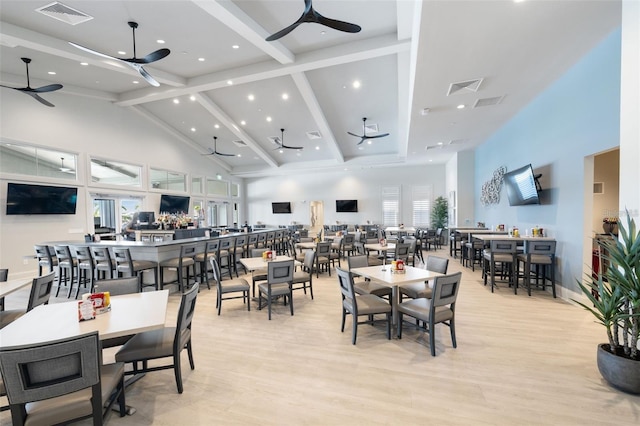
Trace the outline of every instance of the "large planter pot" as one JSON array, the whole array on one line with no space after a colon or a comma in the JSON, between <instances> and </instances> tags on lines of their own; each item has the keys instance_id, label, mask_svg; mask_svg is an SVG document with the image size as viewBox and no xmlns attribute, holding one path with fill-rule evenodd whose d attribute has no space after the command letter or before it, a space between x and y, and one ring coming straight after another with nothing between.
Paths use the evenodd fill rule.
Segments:
<instances>
[{"instance_id":1,"label":"large planter pot","mask_svg":"<svg viewBox=\"0 0 640 426\"><path fill-rule=\"evenodd\" d=\"M614 387L625 392L635 394L640 394L640 361L635 361L612 353L607 350L609 344L599 344L597 352L597 363L599 371L605 380Z\"/></svg>"}]
</instances>

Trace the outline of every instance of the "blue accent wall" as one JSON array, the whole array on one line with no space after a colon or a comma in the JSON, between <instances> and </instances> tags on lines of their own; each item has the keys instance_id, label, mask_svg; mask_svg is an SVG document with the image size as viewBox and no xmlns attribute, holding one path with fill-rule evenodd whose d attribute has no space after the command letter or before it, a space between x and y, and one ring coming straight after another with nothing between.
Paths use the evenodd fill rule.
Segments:
<instances>
[{"instance_id":1,"label":"blue accent wall","mask_svg":"<svg viewBox=\"0 0 640 426\"><path fill-rule=\"evenodd\" d=\"M583 258L583 244L590 243L588 236L583 235L584 171L585 157L619 146L620 126L620 89L621 33L619 29L612 33L486 141L475 150L475 203L476 221L484 222L488 226L503 224L509 227L514 225L523 230L537 225L546 229L558 242L556 254L558 258L557 279L563 287L578 292L575 280L582 276ZM501 166L512 170L531 163L535 173L541 173L542 205L534 205L513 207L509 206L504 185L501 191L500 204L484 207L480 201L481 185L492 178L494 170ZM508 95L504 100L508 105Z\"/></svg>"}]
</instances>

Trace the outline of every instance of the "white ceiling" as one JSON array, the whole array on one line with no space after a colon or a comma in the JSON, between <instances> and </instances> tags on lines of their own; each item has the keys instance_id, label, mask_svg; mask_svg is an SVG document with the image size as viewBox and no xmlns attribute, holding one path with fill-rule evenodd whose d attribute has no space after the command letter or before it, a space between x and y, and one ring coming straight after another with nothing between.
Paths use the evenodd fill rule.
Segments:
<instances>
[{"instance_id":1,"label":"white ceiling","mask_svg":"<svg viewBox=\"0 0 640 426\"><path fill-rule=\"evenodd\" d=\"M32 87L53 83L64 84L62 91L41 95L55 105L58 95L89 96L136 109L176 138L176 143L199 147L200 154L213 147L213 135L218 137L218 150L240 156L210 158L237 176L257 176L301 169L443 163L456 151L469 149L483 142L620 23L620 1L540 0L443 1L385 0L314 0L313 5L324 16L361 25L361 33L345 33L307 22L276 42L266 42L264 38L296 21L304 7L304 0L263 1L233 0L168 1L66 0L61 2L94 18L74 26L34 11L52 2L47 0L2 0L0 11L0 79L3 86L24 87L27 79L21 57L31 57L30 74ZM170 48L171 55L144 68L162 84L153 88L133 70L68 45L70 41L113 56L132 57L132 39L128 21L137 21L136 50L137 58L161 48ZM359 140L346 132L362 134L362 117L390 136L357 146ZM268 137L279 136L283 127L286 145L304 146L303 151L289 150L280 153ZM448 96L451 83L481 79L476 91L464 89ZM474 107L478 99L499 102L494 105ZM320 132L321 139L309 139L306 132ZM48 108L35 102L33 107ZM234 144L243 140L245 147Z\"/></svg>"}]
</instances>

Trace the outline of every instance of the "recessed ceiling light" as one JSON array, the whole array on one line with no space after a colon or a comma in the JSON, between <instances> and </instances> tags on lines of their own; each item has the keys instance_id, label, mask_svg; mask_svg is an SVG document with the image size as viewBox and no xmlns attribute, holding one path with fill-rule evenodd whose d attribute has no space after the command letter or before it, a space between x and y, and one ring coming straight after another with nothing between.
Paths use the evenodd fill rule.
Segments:
<instances>
[{"instance_id":1,"label":"recessed ceiling light","mask_svg":"<svg viewBox=\"0 0 640 426\"><path fill-rule=\"evenodd\" d=\"M464 109L465 107L465 105L463 104L461 104L457 106L457 109Z\"/></svg>"},{"instance_id":2,"label":"recessed ceiling light","mask_svg":"<svg viewBox=\"0 0 640 426\"><path fill-rule=\"evenodd\" d=\"M193 95L191 95L190 98L191 101L195 101L196 99L197 98Z\"/></svg>"},{"instance_id":3,"label":"recessed ceiling light","mask_svg":"<svg viewBox=\"0 0 640 426\"><path fill-rule=\"evenodd\" d=\"M318 146L315 147L316 150L320 150L320 147Z\"/></svg>"},{"instance_id":4,"label":"recessed ceiling light","mask_svg":"<svg viewBox=\"0 0 640 426\"><path fill-rule=\"evenodd\" d=\"M241 157L242 155L241 154L237 154L237 157Z\"/></svg>"},{"instance_id":5,"label":"recessed ceiling light","mask_svg":"<svg viewBox=\"0 0 640 426\"><path fill-rule=\"evenodd\" d=\"M173 103L175 104L179 104L180 102L180 100L176 98L174 100L173 98Z\"/></svg>"},{"instance_id":6,"label":"recessed ceiling light","mask_svg":"<svg viewBox=\"0 0 640 426\"><path fill-rule=\"evenodd\" d=\"M287 93L283 93L282 95L282 99L284 100L288 100L289 96Z\"/></svg>"},{"instance_id":7,"label":"recessed ceiling light","mask_svg":"<svg viewBox=\"0 0 640 426\"><path fill-rule=\"evenodd\" d=\"M364 147L362 146L358 146L358 150L364 150Z\"/></svg>"},{"instance_id":8,"label":"recessed ceiling light","mask_svg":"<svg viewBox=\"0 0 640 426\"><path fill-rule=\"evenodd\" d=\"M443 142L438 142L437 145L443 145Z\"/></svg>"},{"instance_id":9,"label":"recessed ceiling light","mask_svg":"<svg viewBox=\"0 0 640 426\"><path fill-rule=\"evenodd\" d=\"M165 44L165 41L161 39L158 39L157 42L159 44Z\"/></svg>"},{"instance_id":10,"label":"recessed ceiling light","mask_svg":"<svg viewBox=\"0 0 640 426\"><path fill-rule=\"evenodd\" d=\"M233 83L233 81L231 80L227 80L227 85L232 85Z\"/></svg>"},{"instance_id":11,"label":"recessed ceiling light","mask_svg":"<svg viewBox=\"0 0 640 426\"><path fill-rule=\"evenodd\" d=\"M326 33L326 31L321 31L320 33L321 35L325 35Z\"/></svg>"},{"instance_id":12,"label":"recessed ceiling light","mask_svg":"<svg viewBox=\"0 0 640 426\"><path fill-rule=\"evenodd\" d=\"M48 74L51 75L56 75L56 72L53 71L49 71Z\"/></svg>"},{"instance_id":13,"label":"recessed ceiling light","mask_svg":"<svg viewBox=\"0 0 640 426\"><path fill-rule=\"evenodd\" d=\"M191 129L192 132L195 132L196 130L195 126L194 128L193 126Z\"/></svg>"},{"instance_id":14,"label":"recessed ceiling light","mask_svg":"<svg viewBox=\"0 0 640 426\"><path fill-rule=\"evenodd\" d=\"M135 84L139 84L139 81L137 80L135 80L131 83Z\"/></svg>"},{"instance_id":15,"label":"recessed ceiling light","mask_svg":"<svg viewBox=\"0 0 640 426\"><path fill-rule=\"evenodd\" d=\"M430 159L429 158L429 162L432 162L434 160Z\"/></svg>"},{"instance_id":16,"label":"recessed ceiling light","mask_svg":"<svg viewBox=\"0 0 640 426\"><path fill-rule=\"evenodd\" d=\"M120 55L126 55L126 52L124 51L118 51L117 53Z\"/></svg>"},{"instance_id":17,"label":"recessed ceiling light","mask_svg":"<svg viewBox=\"0 0 640 426\"><path fill-rule=\"evenodd\" d=\"M281 153L285 152L281 149L279 151L279 153L283 154Z\"/></svg>"},{"instance_id":18,"label":"recessed ceiling light","mask_svg":"<svg viewBox=\"0 0 640 426\"><path fill-rule=\"evenodd\" d=\"M201 57L197 59L199 60L197 61L204 62L205 60L205 58Z\"/></svg>"},{"instance_id":19,"label":"recessed ceiling light","mask_svg":"<svg viewBox=\"0 0 640 426\"><path fill-rule=\"evenodd\" d=\"M353 88L356 88L357 89L361 87L361 84L359 80L355 80L352 84Z\"/></svg>"},{"instance_id":20,"label":"recessed ceiling light","mask_svg":"<svg viewBox=\"0 0 640 426\"><path fill-rule=\"evenodd\" d=\"M254 101L255 97L253 94L249 94L248 96L248 100L250 101Z\"/></svg>"},{"instance_id":21,"label":"recessed ceiling light","mask_svg":"<svg viewBox=\"0 0 640 426\"><path fill-rule=\"evenodd\" d=\"M232 45L232 48L235 49L239 49L240 46L238 45Z\"/></svg>"},{"instance_id":22,"label":"recessed ceiling light","mask_svg":"<svg viewBox=\"0 0 640 426\"><path fill-rule=\"evenodd\" d=\"M214 128L219 129L220 127L220 125L219 124L215 124L214 127Z\"/></svg>"},{"instance_id":23,"label":"recessed ceiling light","mask_svg":"<svg viewBox=\"0 0 640 426\"><path fill-rule=\"evenodd\" d=\"M367 139L367 144L371 145L372 144L372 140L370 138L368 141Z\"/></svg>"},{"instance_id":24,"label":"recessed ceiling light","mask_svg":"<svg viewBox=\"0 0 640 426\"><path fill-rule=\"evenodd\" d=\"M271 122L272 120L273 119L269 116L267 116L266 119L267 122Z\"/></svg>"},{"instance_id":25,"label":"recessed ceiling light","mask_svg":"<svg viewBox=\"0 0 640 426\"><path fill-rule=\"evenodd\" d=\"M84 66L88 66L89 64L86 62L81 62L80 65Z\"/></svg>"},{"instance_id":26,"label":"recessed ceiling light","mask_svg":"<svg viewBox=\"0 0 640 426\"><path fill-rule=\"evenodd\" d=\"M243 120L239 123L244 126L245 124L246 126L246 121L244 120Z\"/></svg>"}]
</instances>

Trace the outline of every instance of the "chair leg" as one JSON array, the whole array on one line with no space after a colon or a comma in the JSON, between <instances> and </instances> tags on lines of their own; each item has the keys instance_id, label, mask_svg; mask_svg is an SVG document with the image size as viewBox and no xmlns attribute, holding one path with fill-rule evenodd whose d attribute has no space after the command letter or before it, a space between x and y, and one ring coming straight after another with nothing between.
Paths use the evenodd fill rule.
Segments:
<instances>
[{"instance_id":1,"label":"chair leg","mask_svg":"<svg viewBox=\"0 0 640 426\"><path fill-rule=\"evenodd\" d=\"M352 314L353 319L352 338L352 344L354 345L356 344L357 332L358 320L357 316L356 316Z\"/></svg>"},{"instance_id":2,"label":"chair leg","mask_svg":"<svg viewBox=\"0 0 640 426\"><path fill-rule=\"evenodd\" d=\"M290 308L291 316L295 315L294 314L293 299L293 294L290 286L290 293L289 297L290 301Z\"/></svg>"},{"instance_id":3,"label":"chair leg","mask_svg":"<svg viewBox=\"0 0 640 426\"><path fill-rule=\"evenodd\" d=\"M195 370L195 366L193 354L191 342L191 340L189 340L186 345L187 352L191 370Z\"/></svg>"},{"instance_id":4,"label":"chair leg","mask_svg":"<svg viewBox=\"0 0 640 426\"><path fill-rule=\"evenodd\" d=\"M346 311L343 307L342 312L342 317L341 328L341 332L344 332L345 321L346 317Z\"/></svg>"},{"instance_id":5,"label":"chair leg","mask_svg":"<svg viewBox=\"0 0 640 426\"><path fill-rule=\"evenodd\" d=\"M436 357L435 342L434 324L432 319L430 319L429 324L429 339L431 352L432 356Z\"/></svg>"},{"instance_id":6,"label":"chair leg","mask_svg":"<svg viewBox=\"0 0 640 426\"><path fill-rule=\"evenodd\" d=\"M177 352L179 353L174 354L173 358L174 366L174 373L177 387L178 391L179 394L183 393L183 388L181 372L180 357L180 351Z\"/></svg>"},{"instance_id":7,"label":"chair leg","mask_svg":"<svg viewBox=\"0 0 640 426\"><path fill-rule=\"evenodd\" d=\"M450 320L449 324L450 332L451 333L452 345L455 349L457 346L455 331L455 316Z\"/></svg>"}]
</instances>

